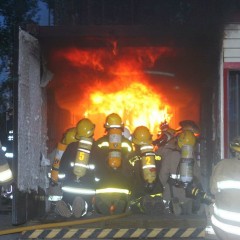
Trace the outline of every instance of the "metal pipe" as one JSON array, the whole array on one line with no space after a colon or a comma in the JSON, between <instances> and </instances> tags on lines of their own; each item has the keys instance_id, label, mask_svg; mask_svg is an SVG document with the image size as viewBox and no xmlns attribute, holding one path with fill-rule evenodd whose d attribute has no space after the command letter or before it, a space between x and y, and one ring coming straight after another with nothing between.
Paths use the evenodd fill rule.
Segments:
<instances>
[{"instance_id":1,"label":"metal pipe","mask_svg":"<svg viewBox=\"0 0 240 240\"><path fill-rule=\"evenodd\" d=\"M44 229L54 228L59 227L64 227L68 226L79 225L97 222L114 219L121 218L125 217L131 214L130 212L122 214L107 216L101 217L88 219L84 219L72 221L68 221L53 223L42 224L30 226L26 226L14 228L10 229L0 230L0 236L9 234L18 233L31 230Z\"/></svg>"}]
</instances>

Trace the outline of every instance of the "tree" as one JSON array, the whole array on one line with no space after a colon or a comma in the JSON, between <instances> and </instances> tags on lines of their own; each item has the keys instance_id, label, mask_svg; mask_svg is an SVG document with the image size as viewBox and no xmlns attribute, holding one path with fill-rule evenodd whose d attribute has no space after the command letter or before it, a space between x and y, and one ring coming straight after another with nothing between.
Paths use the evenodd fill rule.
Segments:
<instances>
[{"instance_id":1,"label":"tree","mask_svg":"<svg viewBox=\"0 0 240 240\"><path fill-rule=\"evenodd\" d=\"M9 73L11 70L11 66L14 54L15 49L14 49L17 39L18 28L23 25L29 22L32 22L32 19L35 17L38 10L38 0L2 0L0 3L0 15L2 19L0 26L0 53L1 59L0 72L5 68Z\"/></svg>"},{"instance_id":2,"label":"tree","mask_svg":"<svg viewBox=\"0 0 240 240\"><path fill-rule=\"evenodd\" d=\"M2 130L6 123L6 117L7 113L13 109L13 89L16 78L17 69L16 62L17 57L18 53L18 31L19 27L23 26L28 23L32 22L38 11L38 0L1 0L0 3L0 116L1 122L0 126ZM3 130L1 134L5 134Z\"/></svg>"}]
</instances>

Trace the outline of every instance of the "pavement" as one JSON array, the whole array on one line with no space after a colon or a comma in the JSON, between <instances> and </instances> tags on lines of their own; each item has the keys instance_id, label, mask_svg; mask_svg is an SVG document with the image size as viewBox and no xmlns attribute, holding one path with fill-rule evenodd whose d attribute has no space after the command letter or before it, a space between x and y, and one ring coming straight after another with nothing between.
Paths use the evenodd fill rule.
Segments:
<instances>
[{"instance_id":1,"label":"pavement","mask_svg":"<svg viewBox=\"0 0 240 240\"><path fill-rule=\"evenodd\" d=\"M114 232L117 229L128 229L128 228L137 230L138 229L146 229L147 232L152 229L153 230L161 228L168 228L171 226L174 228L180 228L185 227L188 229L204 229L206 225L206 218L199 216L170 216L154 216L150 217L146 215L132 215L125 218L121 218L113 220L109 220L99 223L92 223L79 226L66 227L61 229L64 235L65 233L74 229L82 234L84 234L81 229L85 229L87 232L89 228L94 228L97 233L96 234L99 234L99 227L104 231L107 229L113 229ZM12 217L11 204L3 204L1 201L0 208L0 234L1 230L18 228L22 226L12 226ZM22 233L13 233L15 234L0 235L0 240L18 240L22 238ZM216 239L214 235L210 234L203 239ZM41 222L36 222L34 223L27 223L31 225L38 224ZM47 232L52 230L44 230L43 235ZM190 237L189 239L196 239ZM95 233L93 231L93 236ZM105 234L104 232L100 234ZM44 237L40 239L45 239ZM171 238L167 238L170 240Z\"/></svg>"},{"instance_id":2,"label":"pavement","mask_svg":"<svg viewBox=\"0 0 240 240\"><path fill-rule=\"evenodd\" d=\"M12 225L11 223L12 221L12 211L11 200L6 199L2 198L0 198L0 228L1 230L4 227L8 227Z\"/></svg>"},{"instance_id":3,"label":"pavement","mask_svg":"<svg viewBox=\"0 0 240 240\"><path fill-rule=\"evenodd\" d=\"M4 199L1 198L0 201L0 230L2 230L11 228L15 227L12 224L12 217L11 202L10 200L8 201ZM19 239L19 234L12 234L8 235L0 235L0 240L10 240Z\"/></svg>"}]
</instances>

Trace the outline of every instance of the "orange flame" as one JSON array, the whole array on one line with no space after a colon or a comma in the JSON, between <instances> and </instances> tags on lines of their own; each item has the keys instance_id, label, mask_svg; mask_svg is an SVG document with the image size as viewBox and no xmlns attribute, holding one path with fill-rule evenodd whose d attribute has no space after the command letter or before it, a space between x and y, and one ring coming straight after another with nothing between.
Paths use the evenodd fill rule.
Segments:
<instances>
[{"instance_id":1,"label":"orange flame","mask_svg":"<svg viewBox=\"0 0 240 240\"><path fill-rule=\"evenodd\" d=\"M161 56L167 54L172 54L171 49L155 47L143 48L130 48L118 49L115 42L110 52L108 49L77 49L73 48L56 52L53 56L54 64L58 61L65 61L62 68L56 69L62 71L56 77L58 81L54 91L56 94L56 98L59 105L69 110L75 116L89 117L96 125L95 139L99 137L104 133L103 125L107 115L114 112L119 114L122 118L125 125L132 131L138 126L143 125L147 126L153 135L157 135L160 122L165 120L170 122L173 116L173 108L164 99L159 91L155 90L150 82L149 76L145 72L146 69L151 69L154 65L155 61ZM68 71L63 73L66 61L76 71ZM68 89L72 89L70 94L66 93ZM75 125L79 118L74 121Z\"/></svg>"},{"instance_id":2,"label":"orange flame","mask_svg":"<svg viewBox=\"0 0 240 240\"><path fill-rule=\"evenodd\" d=\"M87 111L83 114L91 119L96 120L96 116L98 119L98 124L100 120L102 123L100 127L102 127L106 116L111 113L117 113L121 116L124 123L132 132L137 126L143 125L148 127L153 134L156 134L159 128L159 123L165 120L170 121L172 117L171 110L170 106L162 101L160 95L152 90L151 87L143 83L135 81L130 83L129 86L123 88L117 91L106 93L96 90L96 85L90 95L90 101L88 105L89 106ZM97 127L97 136L101 130ZM121 82L117 81L118 85L122 85Z\"/></svg>"}]
</instances>

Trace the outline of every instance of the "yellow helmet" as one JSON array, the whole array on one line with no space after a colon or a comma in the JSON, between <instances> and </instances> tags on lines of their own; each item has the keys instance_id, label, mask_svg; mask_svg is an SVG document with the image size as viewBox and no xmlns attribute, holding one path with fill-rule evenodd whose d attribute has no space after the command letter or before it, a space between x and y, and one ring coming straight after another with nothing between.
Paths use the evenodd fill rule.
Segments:
<instances>
[{"instance_id":1,"label":"yellow helmet","mask_svg":"<svg viewBox=\"0 0 240 240\"><path fill-rule=\"evenodd\" d=\"M230 144L230 148L235 152L240 152L240 136L236 137Z\"/></svg>"},{"instance_id":2,"label":"yellow helmet","mask_svg":"<svg viewBox=\"0 0 240 240\"><path fill-rule=\"evenodd\" d=\"M111 114L106 117L106 120L104 126L106 129L113 128L123 128L124 125L121 118L118 114L114 113Z\"/></svg>"},{"instance_id":3,"label":"yellow helmet","mask_svg":"<svg viewBox=\"0 0 240 240\"><path fill-rule=\"evenodd\" d=\"M194 146L196 142L196 138L193 132L189 130L184 130L186 131L181 132L178 137L178 145L181 149L183 147L181 146L188 145Z\"/></svg>"},{"instance_id":4,"label":"yellow helmet","mask_svg":"<svg viewBox=\"0 0 240 240\"><path fill-rule=\"evenodd\" d=\"M152 144L152 135L147 127L143 126L138 126L140 127L137 127L134 131L132 135L132 140L134 144L139 145L148 144Z\"/></svg>"},{"instance_id":5,"label":"yellow helmet","mask_svg":"<svg viewBox=\"0 0 240 240\"><path fill-rule=\"evenodd\" d=\"M76 128L71 128L67 130L66 131L63 138L62 143L67 145L73 142L75 142L78 140L75 138L76 132Z\"/></svg>"},{"instance_id":6,"label":"yellow helmet","mask_svg":"<svg viewBox=\"0 0 240 240\"><path fill-rule=\"evenodd\" d=\"M76 128L77 129L76 133L75 138L79 140L82 137L89 137L93 136L95 128L95 124L94 123L93 124L91 120L87 118L84 118L82 119L77 123Z\"/></svg>"}]
</instances>

